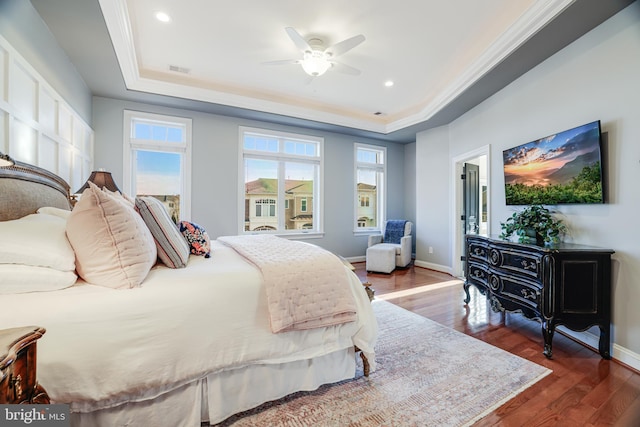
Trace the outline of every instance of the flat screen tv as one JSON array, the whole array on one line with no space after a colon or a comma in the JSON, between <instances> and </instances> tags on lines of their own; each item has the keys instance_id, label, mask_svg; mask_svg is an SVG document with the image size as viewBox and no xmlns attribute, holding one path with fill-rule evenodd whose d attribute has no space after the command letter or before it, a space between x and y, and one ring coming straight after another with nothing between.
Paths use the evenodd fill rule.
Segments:
<instances>
[{"instance_id":1,"label":"flat screen tv","mask_svg":"<svg viewBox=\"0 0 640 427\"><path fill-rule=\"evenodd\" d=\"M510 205L541 204L546 205L565 204L604 203L602 164L602 150L600 121L596 121L505 150L503 152L506 204Z\"/></svg>"}]
</instances>

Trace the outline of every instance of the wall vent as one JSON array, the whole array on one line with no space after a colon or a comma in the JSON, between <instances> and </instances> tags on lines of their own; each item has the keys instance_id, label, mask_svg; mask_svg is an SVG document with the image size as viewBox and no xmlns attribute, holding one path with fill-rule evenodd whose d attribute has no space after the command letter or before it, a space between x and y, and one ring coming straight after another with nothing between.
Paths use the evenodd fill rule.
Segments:
<instances>
[{"instance_id":1,"label":"wall vent","mask_svg":"<svg viewBox=\"0 0 640 427\"><path fill-rule=\"evenodd\" d=\"M188 74L190 73L190 69L184 67L180 67L175 65L169 65L169 70L171 71L178 72L186 74Z\"/></svg>"}]
</instances>

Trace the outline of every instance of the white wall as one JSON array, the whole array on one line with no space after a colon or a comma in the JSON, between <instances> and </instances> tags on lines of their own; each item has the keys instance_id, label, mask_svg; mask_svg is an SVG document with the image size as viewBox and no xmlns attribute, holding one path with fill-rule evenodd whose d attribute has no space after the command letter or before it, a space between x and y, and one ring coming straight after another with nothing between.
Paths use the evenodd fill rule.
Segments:
<instances>
[{"instance_id":1,"label":"white wall","mask_svg":"<svg viewBox=\"0 0 640 427\"><path fill-rule=\"evenodd\" d=\"M434 202L449 216L451 192L443 198L442 184L450 175L451 158L491 143L491 160L490 170L492 186L490 205L492 230L499 233L500 225L513 211L505 205L502 150L594 120L601 120L606 142L608 158L605 172L608 179L609 201L603 205L570 205L557 207L571 229L567 241L615 249L613 265L613 325L614 357L640 360L640 312L637 305L640 300L640 231L637 214L640 209L640 79L640 3L636 2L538 66L448 126L420 133L417 137L417 217L420 243L417 249L417 259L451 266L451 260L439 253L448 254L452 223L451 218L432 213ZM433 255L427 254L424 249L428 241L438 245Z\"/></svg>"}]
</instances>

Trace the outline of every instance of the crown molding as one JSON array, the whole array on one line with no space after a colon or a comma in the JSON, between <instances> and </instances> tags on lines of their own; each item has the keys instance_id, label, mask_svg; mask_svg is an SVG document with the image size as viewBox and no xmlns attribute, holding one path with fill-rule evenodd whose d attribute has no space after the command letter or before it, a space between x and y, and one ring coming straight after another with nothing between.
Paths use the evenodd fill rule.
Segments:
<instances>
[{"instance_id":1,"label":"crown molding","mask_svg":"<svg viewBox=\"0 0 640 427\"><path fill-rule=\"evenodd\" d=\"M576 0L556 0L534 1L527 11L496 40L478 59L450 84L442 89L432 100L425 100L424 105L409 109L413 112L403 117L386 121L379 117L366 118L361 112L350 111L337 106L333 108L325 104L312 106L275 94L271 100L263 96L257 97L220 90L168 81L163 79L142 76L137 57L126 0L99 0L108 31L113 44L126 87L131 90L207 102L297 118L384 134L391 133L428 120L454 100L524 43L574 2Z\"/></svg>"}]
</instances>

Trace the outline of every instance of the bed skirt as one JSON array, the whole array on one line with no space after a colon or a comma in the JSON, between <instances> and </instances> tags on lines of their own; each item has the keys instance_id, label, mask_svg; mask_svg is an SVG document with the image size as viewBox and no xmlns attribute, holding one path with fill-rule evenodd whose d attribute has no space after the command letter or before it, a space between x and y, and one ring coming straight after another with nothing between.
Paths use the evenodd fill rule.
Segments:
<instances>
[{"instance_id":1,"label":"bed skirt","mask_svg":"<svg viewBox=\"0 0 640 427\"><path fill-rule=\"evenodd\" d=\"M76 427L100 427L148 425L174 427L200 427L203 423L217 424L234 414L254 408L264 403L281 398L297 391L308 391L317 389L321 385L354 378L356 369L355 354L353 347L311 359L279 364L251 365L241 368L214 373L177 389L163 394L155 399L129 403L115 407L87 413L71 413L71 426Z\"/></svg>"}]
</instances>

